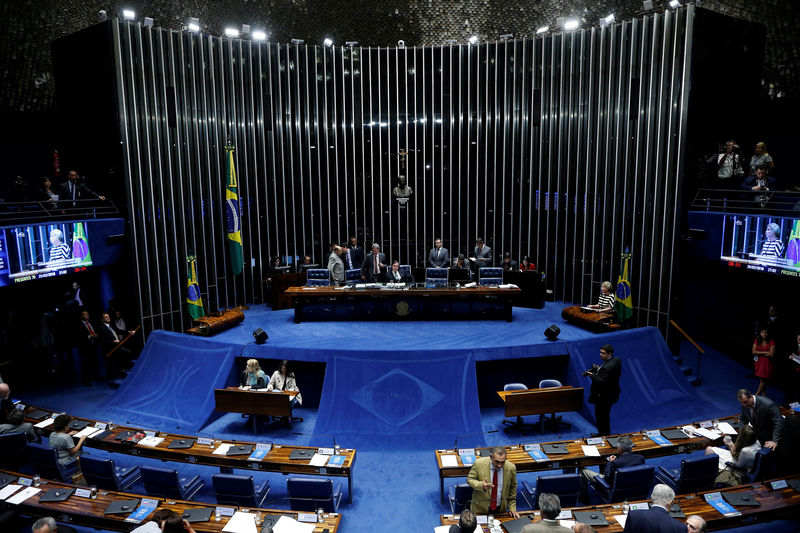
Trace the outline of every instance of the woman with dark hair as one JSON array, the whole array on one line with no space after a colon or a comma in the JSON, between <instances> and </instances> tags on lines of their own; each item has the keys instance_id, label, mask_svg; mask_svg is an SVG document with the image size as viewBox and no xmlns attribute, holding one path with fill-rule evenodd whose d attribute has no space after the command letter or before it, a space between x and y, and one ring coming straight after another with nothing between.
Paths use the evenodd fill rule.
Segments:
<instances>
[{"instance_id":1,"label":"woman with dark hair","mask_svg":"<svg viewBox=\"0 0 800 533\"><path fill-rule=\"evenodd\" d=\"M766 395L766 381L772 377L775 348L775 342L770 336L769 332L766 328L762 328L754 341L752 349L752 353L754 357L755 374L760 380L756 395Z\"/></svg>"},{"instance_id":2,"label":"woman with dark hair","mask_svg":"<svg viewBox=\"0 0 800 533\"><path fill-rule=\"evenodd\" d=\"M163 533L195 533L195 532L189 522L183 519L182 515L175 514L167 519L163 522Z\"/></svg>"},{"instance_id":3,"label":"woman with dark hair","mask_svg":"<svg viewBox=\"0 0 800 533\"><path fill-rule=\"evenodd\" d=\"M755 463L755 456L762 446L758 441L755 430L750 425L744 425L740 430L735 444L728 435L724 440L725 448L710 446L706 448L705 455L715 453L720 457L719 474L717 478L717 483L728 486L740 485L743 478L741 471L751 471ZM730 469L726 463L732 463Z\"/></svg>"},{"instance_id":4,"label":"woman with dark hair","mask_svg":"<svg viewBox=\"0 0 800 533\"><path fill-rule=\"evenodd\" d=\"M166 521L176 514L170 509L161 508L155 512L151 520L131 531L131 533L161 533L165 526Z\"/></svg>"},{"instance_id":5,"label":"woman with dark hair","mask_svg":"<svg viewBox=\"0 0 800 533\"><path fill-rule=\"evenodd\" d=\"M296 391L297 393L291 401L292 410L298 404L302 405L302 397L299 391L294 373L289 370L289 364L287 360L282 360L278 369L273 373L267 386L267 391ZM288 421L291 422L291 416Z\"/></svg>"},{"instance_id":6,"label":"woman with dark hair","mask_svg":"<svg viewBox=\"0 0 800 533\"><path fill-rule=\"evenodd\" d=\"M530 256L525 255L520 266L520 270L523 271L532 271L536 270L536 266L535 265L531 260Z\"/></svg>"},{"instance_id":7,"label":"woman with dark hair","mask_svg":"<svg viewBox=\"0 0 800 533\"><path fill-rule=\"evenodd\" d=\"M53 431L49 438L49 446L58 451L58 462L62 465L68 465L76 460L76 456L79 452L86 438L86 435L80 437L76 445L70 433L65 432L69 425L72 419L68 414L61 414L56 417L52 425Z\"/></svg>"}]
</instances>

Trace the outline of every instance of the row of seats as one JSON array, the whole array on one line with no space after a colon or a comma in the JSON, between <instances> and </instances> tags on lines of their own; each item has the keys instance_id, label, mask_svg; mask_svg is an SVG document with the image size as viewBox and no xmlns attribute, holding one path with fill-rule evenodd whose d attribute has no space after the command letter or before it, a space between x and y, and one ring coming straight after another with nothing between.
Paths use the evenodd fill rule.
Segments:
<instances>
[{"instance_id":1,"label":"row of seats","mask_svg":"<svg viewBox=\"0 0 800 533\"><path fill-rule=\"evenodd\" d=\"M122 492L128 491L133 484L141 480L148 495L168 499L191 500L206 483L199 475L189 478L183 478L176 469L153 466L136 466L124 468L116 465L113 459L104 459L84 454L67 464L58 464L56 450L38 443L28 443L24 433L0 434L0 464L7 468L18 470L25 467L42 477L71 483L74 475L78 472L78 465L87 484L106 490ZM291 509L297 511L313 511L321 507L327 512L336 512L342 497L341 483L333 483L331 479L295 476L287 479L287 488ZM252 475L212 474L212 483L218 504L261 508L270 490L269 480L257 485Z\"/></svg>"},{"instance_id":2,"label":"row of seats","mask_svg":"<svg viewBox=\"0 0 800 533\"><path fill-rule=\"evenodd\" d=\"M714 488L719 462L716 454L684 458L679 469L656 468L651 465L641 465L619 468L610 486L602 477L596 478L590 486L595 496L604 503L612 503L647 499L654 485L660 483L670 486L676 494L687 494L709 490ZM522 481L521 495L531 509L538 509L538 494L545 493L558 494L563 508L576 506L581 492L581 477L579 473L567 473L567 474L539 476L534 487L526 481ZM771 456L769 448L762 448L756 455L753 470L743 473L743 483L750 483L771 477ZM449 497L451 512L457 514L468 507L472 494L472 489L466 482L450 488ZM587 505L595 502L582 502Z\"/></svg>"}]
</instances>

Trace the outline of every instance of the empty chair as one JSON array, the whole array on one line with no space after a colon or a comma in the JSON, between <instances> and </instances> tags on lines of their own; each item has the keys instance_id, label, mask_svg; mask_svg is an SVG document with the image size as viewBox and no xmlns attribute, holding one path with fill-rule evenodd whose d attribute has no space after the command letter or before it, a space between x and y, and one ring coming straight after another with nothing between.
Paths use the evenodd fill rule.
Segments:
<instances>
[{"instance_id":1,"label":"empty chair","mask_svg":"<svg viewBox=\"0 0 800 533\"><path fill-rule=\"evenodd\" d=\"M361 282L361 269L351 269L345 271L345 285L351 286Z\"/></svg>"},{"instance_id":2,"label":"empty chair","mask_svg":"<svg viewBox=\"0 0 800 533\"><path fill-rule=\"evenodd\" d=\"M341 483L334 484L330 479L305 477L290 477L287 481L287 489L291 509L298 511L313 511L321 507L326 512L336 512L342 497Z\"/></svg>"},{"instance_id":3,"label":"empty chair","mask_svg":"<svg viewBox=\"0 0 800 533\"><path fill-rule=\"evenodd\" d=\"M491 285L499 285L503 283L503 269L498 267L483 267L479 269L480 285L484 286Z\"/></svg>"},{"instance_id":4,"label":"empty chair","mask_svg":"<svg viewBox=\"0 0 800 533\"><path fill-rule=\"evenodd\" d=\"M426 269L426 275L425 284L429 287L446 287L448 279L448 269L444 268L438 268L430 267Z\"/></svg>"},{"instance_id":5,"label":"empty chair","mask_svg":"<svg viewBox=\"0 0 800 533\"><path fill-rule=\"evenodd\" d=\"M58 451L48 446L35 443L28 443L28 459L29 465L35 474L45 478L59 480L67 482L72 482L72 476L77 472L78 466L78 459L75 457L65 464L59 464L58 460Z\"/></svg>"},{"instance_id":6,"label":"empty chair","mask_svg":"<svg viewBox=\"0 0 800 533\"><path fill-rule=\"evenodd\" d=\"M527 426L532 426L529 424L524 424L522 416L517 416L515 421L508 420L504 419L502 423L511 426L505 430L513 428L522 429ZM510 383L504 385L504 391L528 390L528 388L525 384L521 383Z\"/></svg>"},{"instance_id":7,"label":"empty chair","mask_svg":"<svg viewBox=\"0 0 800 533\"><path fill-rule=\"evenodd\" d=\"M413 283L413 276L410 265L399 265L398 270L402 278L407 279L411 279Z\"/></svg>"},{"instance_id":8,"label":"empty chair","mask_svg":"<svg viewBox=\"0 0 800 533\"><path fill-rule=\"evenodd\" d=\"M87 456L82 456L80 460L81 470L87 483L107 490L123 491L127 489L142 477L139 466L125 467L117 467L112 459L104 459Z\"/></svg>"},{"instance_id":9,"label":"empty chair","mask_svg":"<svg viewBox=\"0 0 800 533\"><path fill-rule=\"evenodd\" d=\"M448 497L450 505L451 511L454 515L459 514L466 508L470 506L473 489L468 483L463 483L450 487Z\"/></svg>"},{"instance_id":10,"label":"empty chair","mask_svg":"<svg viewBox=\"0 0 800 533\"><path fill-rule=\"evenodd\" d=\"M27 462L27 438L25 432L14 432L12 433L0 434L0 464L9 469L18 470L20 466Z\"/></svg>"},{"instance_id":11,"label":"empty chair","mask_svg":"<svg viewBox=\"0 0 800 533\"><path fill-rule=\"evenodd\" d=\"M557 427L559 426L570 427L570 424L562 421L562 417L552 413L551 417L547 418L544 414L540 414L540 428L543 433L544 431L544 424L546 423ZM545 388L551 388L562 387L562 383L558 380L554 379L545 379L540 381L539 386L540 389Z\"/></svg>"},{"instance_id":12,"label":"empty chair","mask_svg":"<svg viewBox=\"0 0 800 533\"><path fill-rule=\"evenodd\" d=\"M715 454L687 458L682 460L680 469L666 469L660 466L656 474L657 482L666 484L672 488L676 494L682 494L702 491L711 489L714 485L718 471L719 457Z\"/></svg>"},{"instance_id":13,"label":"empty chair","mask_svg":"<svg viewBox=\"0 0 800 533\"><path fill-rule=\"evenodd\" d=\"M594 490L598 497L606 503L618 502L626 500L638 500L647 498L654 480L655 470L654 466L645 464L617 469L611 486L609 486L608 481L602 477L595 477L593 481L589 486Z\"/></svg>"},{"instance_id":14,"label":"empty chair","mask_svg":"<svg viewBox=\"0 0 800 533\"><path fill-rule=\"evenodd\" d=\"M148 495L162 498L190 500L204 485L204 481L197 475L190 479L180 478L177 470L167 468L147 466L141 467L141 474L145 489Z\"/></svg>"},{"instance_id":15,"label":"empty chair","mask_svg":"<svg viewBox=\"0 0 800 533\"><path fill-rule=\"evenodd\" d=\"M522 481L523 489L521 494L532 510L538 509L538 498L541 493L550 493L558 495L563 508L571 507L575 506L580 494L580 485L581 483L580 474L576 473L567 474L540 476L538 478L535 487L531 487L527 481Z\"/></svg>"},{"instance_id":16,"label":"empty chair","mask_svg":"<svg viewBox=\"0 0 800 533\"><path fill-rule=\"evenodd\" d=\"M306 272L307 279L306 286L330 286L330 272L326 269L308 269Z\"/></svg>"},{"instance_id":17,"label":"empty chair","mask_svg":"<svg viewBox=\"0 0 800 533\"><path fill-rule=\"evenodd\" d=\"M270 490L269 480L262 481L264 482L257 486L252 475L215 474L212 477L212 483L218 504L223 505L231 505L247 507L261 507Z\"/></svg>"}]
</instances>

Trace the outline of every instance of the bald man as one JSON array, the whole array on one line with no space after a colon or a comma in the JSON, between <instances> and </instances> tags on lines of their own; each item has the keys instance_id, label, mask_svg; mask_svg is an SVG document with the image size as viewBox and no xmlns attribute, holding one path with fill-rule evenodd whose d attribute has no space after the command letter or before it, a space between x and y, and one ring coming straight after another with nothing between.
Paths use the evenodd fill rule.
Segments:
<instances>
[{"instance_id":1,"label":"bald man","mask_svg":"<svg viewBox=\"0 0 800 533\"><path fill-rule=\"evenodd\" d=\"M15 408L10 396L10 386L6 383L0 383L0 424L6 424L10 423L10 415Z\"/></svg>"}]
</instances>

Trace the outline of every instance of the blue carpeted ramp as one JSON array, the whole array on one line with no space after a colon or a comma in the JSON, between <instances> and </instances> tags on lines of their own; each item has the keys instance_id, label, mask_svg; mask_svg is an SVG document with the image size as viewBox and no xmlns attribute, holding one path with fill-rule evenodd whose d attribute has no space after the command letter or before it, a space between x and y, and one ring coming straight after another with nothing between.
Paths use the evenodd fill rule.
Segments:
<instances>
[{"instance_id":1,"label":"blue carpeted ramp","mask_svg":"<svg viewBox=\"0 0 800 533\"><path fill-rule=\"evenodd\" d=\"M328 363L315 433L348 436L388 437L400 441L407 439L433 446L439 445L445 437L449 441L454 435L476 433L481 430L480 411L477 398L474 357L464 350L423 351L415 350L398 352L365 350L360 352L334 352Z\"/></svg>"},{"instance_id":2,"label":"blue carpeted ramp","mask_svg":"<svg viewBox=\"0 0 800 533\"><path fill-rule=\"evenodd\" d=\"M149 336L144 348L135 365L119 390L103 405L118 425L132 419L138 425L146 425L165 430L180 429L198 431L214 416L214 388L224 387L233 367L233 359L242 350L241 346L216 342L183 334L160 331L155 331Z\"/></svg>"},{"instance_id":3,"label":"blue carpeted ramp","mask_svg":"<svg viewBox=\"0 0 800 533\"><path fill-rule=\"evenodd\" d=\"M623 363L620 384L622 390L619 401L612 409L611 418L612 433L639 431L644 424L649 428L661 427L689 421L704 419L709 412L715 412L714 407L700 396L681 372L658 329L649 327L601 335L595 338L568 342L570 383L585 385L585 400L589 395L590 379L581 376L582 372L591 367L592 363L601 364L599 349L605 343L611 344ZM587 402L583 414L594 421L594 407Z\"/></svg>"}]
</instances>

